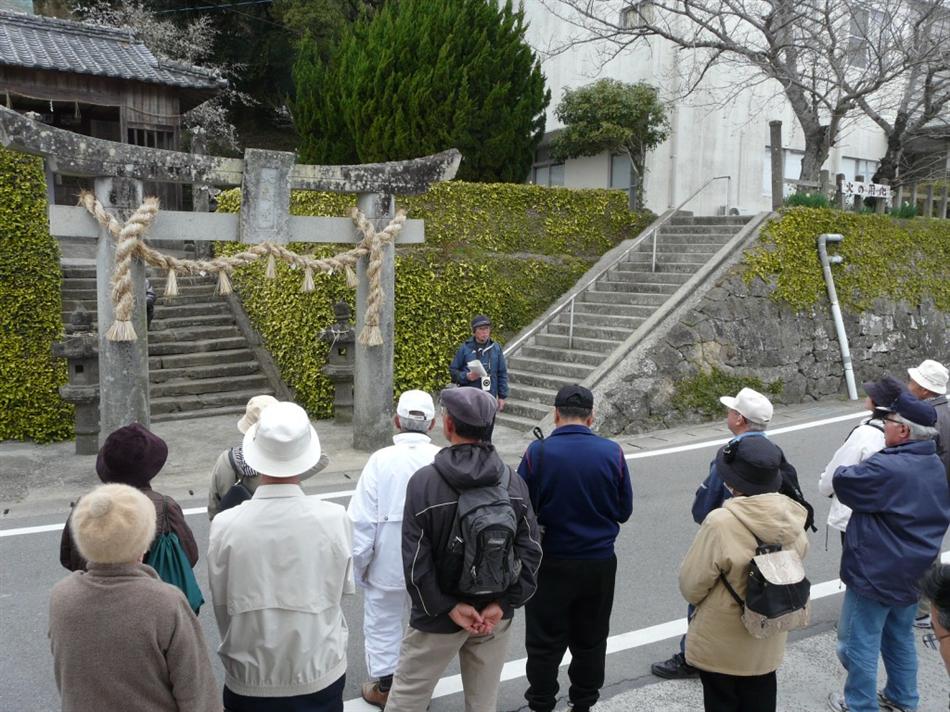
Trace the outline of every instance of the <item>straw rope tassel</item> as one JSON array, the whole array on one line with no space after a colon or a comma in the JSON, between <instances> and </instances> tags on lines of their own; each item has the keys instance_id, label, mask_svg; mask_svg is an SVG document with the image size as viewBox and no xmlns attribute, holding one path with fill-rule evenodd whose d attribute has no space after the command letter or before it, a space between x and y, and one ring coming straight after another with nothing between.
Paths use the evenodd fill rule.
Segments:
<instances>
[{"instance_id":1,"label":"straw rope tassel","mask_svg":"<svg viewBox=\"0 0 950 712\"><path fill-rule=\"evenodd\" d=\"M308 264L305 268L303 281L301 287L301 291L305 293L313 292L315 288L313 272L313 268Z\"/></svg>"},{"instance_id":2,"label":"straw rope tassel","mask_svg":"<svg viewBox=\"0 0 950 712\"><path fill-rule=\"evenodd\" d=\"M216 293L221 296L226 296L232 294L232 287L227 268L223 268L218 271L218 282L216 288Z\"/></svg>"},{"instance_id":3,"label":"straw rope tassel","mask_svg":"<svg viewBox=\"0 0 950 712\"><path fill-rule=\"evenodd\" d=\"M165 297L174 297L178 296L177 274L174 268L170 268L167 273L167 279L164 294Z\"/></svg>"}]
</instances>

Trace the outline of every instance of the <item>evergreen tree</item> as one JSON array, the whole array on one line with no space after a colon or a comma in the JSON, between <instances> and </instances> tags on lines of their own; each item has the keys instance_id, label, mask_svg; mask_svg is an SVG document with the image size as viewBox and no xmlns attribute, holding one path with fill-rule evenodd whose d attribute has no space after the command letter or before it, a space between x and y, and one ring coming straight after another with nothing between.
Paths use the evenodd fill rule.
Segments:
<instances>
[{"instance_id":1,"label":"evergreen tree","mask_svg":"<svg viewBox=\"0 0 950 712\"><path fill-rule=\"evenodd\" d=\"M301 154L305 161L328 161L328 157L354 152L360 162L400 160L456 147L464 157L458 176L465 180L518 182L525 179L544 129L544 111L550 99L538 61L524 39L525 24L522 10L514 10L510 1L501 6L493 0L457 0L441 3L424 0L396 0L386 3L374 17L353 24L340 43L329 72L315 73L316 60L301 53L295 78L298 98L295 122L303 140ZM318 92L336 94L339 98L303 104L302 98ZM339 128L339 117L345 122L346 130ZM320 117L305 115L312 108Z\"/></svg>"}]
</instances>

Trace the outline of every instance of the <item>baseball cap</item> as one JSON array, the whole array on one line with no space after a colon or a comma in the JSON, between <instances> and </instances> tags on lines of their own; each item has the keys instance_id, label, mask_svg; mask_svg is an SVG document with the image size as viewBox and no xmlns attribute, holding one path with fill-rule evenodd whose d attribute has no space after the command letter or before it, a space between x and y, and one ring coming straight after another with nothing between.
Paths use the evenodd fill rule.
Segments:
<instances>
[{"instance_id":1,"label":"baseball cap","mask_svg":"<svg viewBox=\"0 0 950 712\"><path fill-rule=\"evenodd\" d=\"M573 407L587 409L592 409L594 401L592 392L588 389L577 384L564 386L557 392L554 403L555 407Z\"/></svg>"},{"instance_id":2,"label":"baseball cap","mask_svg":"<svg viewBox=\"0 0 950 712\"><path fill-rule=\"evenodd\" d=\"M922 387L936 394L946 394L949 374L947 368L935 360L927 359L922 362L919 366L908 369L908 373L911 379Z\"/></svg>"},{"instance_id":3,"label":"baseball cap","mask_svg":"<svg viewBox=\"0 0 950 712\"><path fill-rule=\"evenodd\" d=\"M401 394L397 404L396 412L399 417L405 419L422 421L433 420L435 413L433 401L429 393L421 390L408 390Z\"/></svg>"},{"instance_id":4,"label":"baseball cap","mask_svg":"<svg viewBox=\"0 0 950 712\"><path fill-rule=\"evenodd\" d=\"M715 460L716 470L725 482L743 494L750 496L779 491L782 479L780 468L782 457L781 450L764 436L754 436L732 440L720 449Z\"/></svg>"},{"instance_id":5,"label":"baseball cap","mask_svg":"<svg viewBox=\"0 0 950 712\"><path fill-rule=\"evenodd\" d=\"M493 422L497 409L497 401L491 394L474 387L461 387L459 388L448 388L441 391L440 397L441 405L453 419L477 428L487 427Z\"/></svg>"},{"instance_id":6,"label":"baseball cap","mask_svg":"<svg viewBox=\"0 0 950 712\"><path fill-rule=\"evenodd\" d=\"M908 392L902 392L895 401L886 408L886 411L896 413L909 421L922 426L933 427L937 420L937 416L936 411L933 406L918 399Z\"/></svg>"},{"instance_id":7,"label":"baseball cap","mask_svg":"<svg viewBox=\"0 0 950 712\"><path fill-rule=\"evenodd\" d=\"M765 396L750 388L742 388L735 397L725 396L720 397L720 402L728 408L736 411L752 422L762 425L769 424L773 414L773 407L771 403Z\"/></svg>"},{"instance_id":8,"label":"baseball cap","mask_svg":"<svg viewBox=\"0 0 950 712\"><path fill-rule=\"evenodd\" d=\"M492 323L488 316L484 315L477 315L471 320L471 326L472 330L476 329L483 326L491 326Z\"/></svg>"}]
</instances>

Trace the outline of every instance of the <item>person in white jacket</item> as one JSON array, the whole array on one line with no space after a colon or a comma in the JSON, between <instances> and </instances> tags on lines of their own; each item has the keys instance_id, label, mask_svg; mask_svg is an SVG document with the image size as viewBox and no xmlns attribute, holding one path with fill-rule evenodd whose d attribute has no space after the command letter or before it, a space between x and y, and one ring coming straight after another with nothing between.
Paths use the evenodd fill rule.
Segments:
<instances>
[{"instance_id":1,"label":"person in white jacket","mask_svg":"<svg viewBox=\"0 0 950 712\"><path fill-rule=\"evenodd\" d=\"M385 706L392 683L409 608L409 599L404 580L402 554L402 523L407 484L416 471L432 462L440 448L432 443L427 434L435 424L435 410L431 395L419 390L408 390L399 397L394 424L398 432L393 439L394 445L373 452L363 469L348 509L353 531L353 558L356 583L364 589L364 645L367 670L374 680L362 684L362 696L365 701L380 708Z\"/></svg>"},{"instance_id":2,"label":"person in white jacket","mask_svg":"<svg viewBox=\"0 0 950 712\"><path fill-rule=\"evenodd\" d=\"M863 387L868 396L865 402L866 407L872 411L872 415L862 420L860 424L854 428L844 442L835 453L819 477L818 487L820 494L832 499L827 522L829 527L840 532L843 539L851 514L850 508L840 502L835 495L832 485L834 473L839 467L855 465L884 448L885 444L883 414L878 408L887 408L900 394L904 387L895 378L885 377L878 381L865 383Z\"/></svg>"}]
</instances>

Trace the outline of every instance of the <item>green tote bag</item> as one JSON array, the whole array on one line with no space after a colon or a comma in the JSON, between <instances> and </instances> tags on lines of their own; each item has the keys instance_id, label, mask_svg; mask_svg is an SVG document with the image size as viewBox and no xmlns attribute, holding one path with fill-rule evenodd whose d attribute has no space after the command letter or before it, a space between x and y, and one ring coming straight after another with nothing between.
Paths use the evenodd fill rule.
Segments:
<instances>
[{"instance_id":1,"label":"green tote bag","mask_svg":"<svg viewBox=\"0 0 950 712\"><path fill-rule=\"evenodd\" d=\"M187 556L176 533L170 530L167 525L167 499L163 497L163 520L160 534L156 538L144 562L155 570L163 581L180 589L185 595L193 611L197 614L205 601Z\"/></svg>"}]
</instances>

